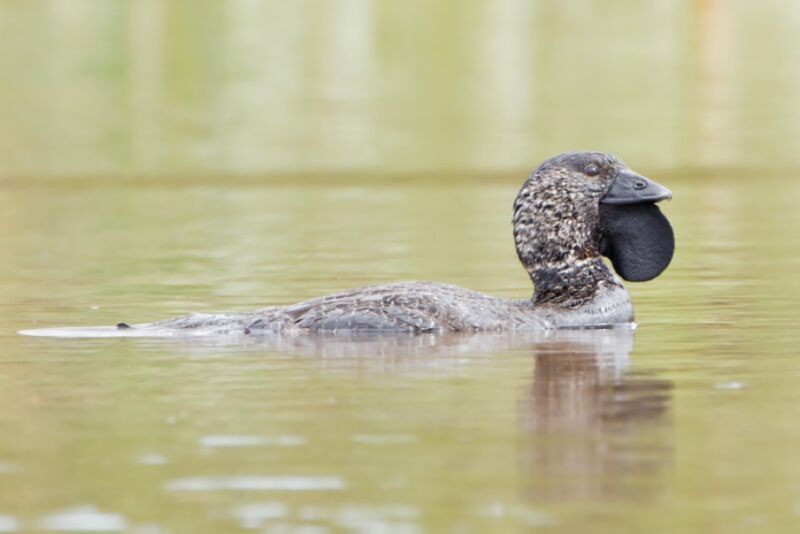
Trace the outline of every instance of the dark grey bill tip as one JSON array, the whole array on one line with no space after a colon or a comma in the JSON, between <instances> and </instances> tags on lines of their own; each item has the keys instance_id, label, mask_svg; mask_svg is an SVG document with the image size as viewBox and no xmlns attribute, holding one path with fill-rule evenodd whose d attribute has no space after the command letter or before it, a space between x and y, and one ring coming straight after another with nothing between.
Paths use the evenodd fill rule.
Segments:
<instances>
[{"instance_id":1,"label":"dark grey bill tip","mask_svg":"<svg viewBox=\"0 0 800 534\"><path fill-rule=\"evenodd\" d=\"M672 192L665 187L634 172L629 169L623 169L618 172L607 193L601 198L600 202L606 204L617 205L647 203L653 203L672 199Z\"/></svg>"}]
</instances>

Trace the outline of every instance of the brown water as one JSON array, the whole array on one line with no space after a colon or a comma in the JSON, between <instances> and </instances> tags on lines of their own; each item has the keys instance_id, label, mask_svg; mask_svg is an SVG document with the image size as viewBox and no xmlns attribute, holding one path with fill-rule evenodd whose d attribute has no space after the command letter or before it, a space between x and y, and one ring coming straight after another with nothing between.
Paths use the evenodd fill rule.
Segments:
<instances>
[{"instance_id":1,"label":"brown water","mask_svg":"<svg viewBox=\"0 0 800 534\"><path fill-rule=\"evenodd\" d=\"M369 2L143 2L25 1L0 5L0 251L0 531L229 532L518 532L536 528L573 532L794 532L800 523L798 310L800 259L798 9L793 2L612 3L558 2L373 3ZM147 321L193 312L245 310L374 283L414 279L437 280L504 296L526 296L532 289L514 254L510 223L510 204L529 167L553 152L582 147L608 148L676 194L663 209L675 226L677 250L673 265L653 283L630 284L639 330L506 335L297 340L280 346L205 341L40 339L15 335L20 328Z\"/></svg>"}]
</instances>

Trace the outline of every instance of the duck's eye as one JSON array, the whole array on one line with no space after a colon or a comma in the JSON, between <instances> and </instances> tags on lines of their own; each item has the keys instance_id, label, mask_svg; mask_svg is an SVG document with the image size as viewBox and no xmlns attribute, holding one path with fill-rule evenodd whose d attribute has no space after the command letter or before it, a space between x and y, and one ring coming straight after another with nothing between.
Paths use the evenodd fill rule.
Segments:
<instances>
[{"instance_id":1,"label":"duck's eye","mask_svg":"<svg viewBox=\"0 0 800 534\"><path fill-rule=\"evenodd\" d=\"M589 164L585 169L585 174L586 174L590 176L595 176L599 174L600 170L598 166L594 164Z\"/></svg>"}]
</instances>

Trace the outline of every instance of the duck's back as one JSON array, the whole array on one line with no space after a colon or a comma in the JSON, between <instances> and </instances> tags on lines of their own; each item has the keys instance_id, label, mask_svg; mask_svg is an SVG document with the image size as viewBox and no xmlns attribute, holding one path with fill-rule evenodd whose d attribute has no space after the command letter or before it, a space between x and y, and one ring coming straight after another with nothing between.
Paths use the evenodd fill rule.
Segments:
<instances>
[{"instance_id":1,"label":"duck's back","mask_svg":"<svg viewBox=\"0 0 800 534\"><path fill-rule=\"evenodd\" d=\"M452 285L427 282L404 282L360 289L311 300L284 308L284 313L292 317L295 327L317 331L350 330L412 331L416 332L498 330L507 329L516 321L536 321L529 303L493 297Z\"/></svg>"},{"instance_id":2,"label":"duck's back","mask_svg":"<svg viewBox=\"0 0 800 534\"><path fill-rule=\"evenodd\" d=\"M493 297L452 285L427 282L403 282L362 288L313 299L285 307L271 307L244 314L226 315L194 315L147 325L142 328L183 329L243 330L253 334L264 332L290 333L300 331L320 332L351 331L382 332L435 332L444 331L459 332L501 330L521 328L531 329L548 327L547 321L534 311L529 301L520 301Z\"/></svg>"}]
</instances>

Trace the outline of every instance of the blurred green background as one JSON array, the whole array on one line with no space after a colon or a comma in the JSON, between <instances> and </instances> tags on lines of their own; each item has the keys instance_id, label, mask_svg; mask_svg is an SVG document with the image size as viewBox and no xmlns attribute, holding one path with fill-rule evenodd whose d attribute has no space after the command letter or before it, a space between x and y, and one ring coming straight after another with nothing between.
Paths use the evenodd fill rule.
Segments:
<instances>
[{"instance_id":1,"label":"blurred green background","mask_svg":"<svg viewBox=\"0 0 800 534\"><path fill-rule=\"evenodd\" d=\"M797 141L800 125L800 4L792 1L701 0L689 1L441 1L299 0L295 1L7 0L0 4L0 173L2 177L128 176L215 177L330 171L398 173L432 170L449 172L528 169L552 153L582 148L613 151L633 164L644 162L652 168L782 168L800 163Z\"/></svg>"}]
</instances>

